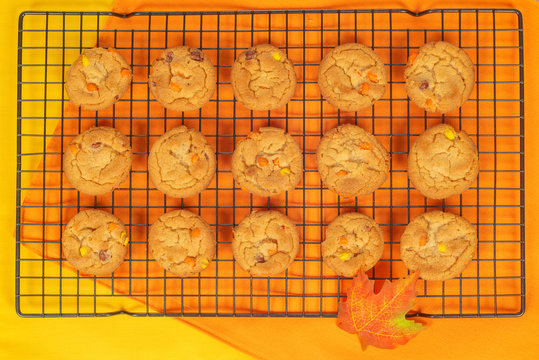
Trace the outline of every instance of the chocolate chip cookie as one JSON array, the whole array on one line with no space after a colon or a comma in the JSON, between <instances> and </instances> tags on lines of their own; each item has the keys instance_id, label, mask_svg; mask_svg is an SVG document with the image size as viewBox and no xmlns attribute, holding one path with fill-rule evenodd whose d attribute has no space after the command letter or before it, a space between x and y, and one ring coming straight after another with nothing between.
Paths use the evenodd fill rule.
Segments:
<instances>
[{"instance_id":1,"label":"chocolate chip cookie","mask_svg":"<svg viewBox=\"0 0 539 360\"><path fill-rule=\"evenodd\" d=\"M69 98L74 105L80 106L85 110L102 110L111 106L120 99L130 86L132 79L132 72L130 67L123 57L112 48L107 49L103 48L91 48L83 51L83 52L68 69L65 80L65 88Z\"/></svg>"},{"instance_id":2,"label":"chocolate chip cookie","mask_svg":"<svg viewBox=\"0 0 539 360\"><path fill-rule=\"evenodd\" d=\"M441 199L460 194L468 189L477 178L479 170L479 160L477 147L465 131L458 132L451 126L447 124L439 124L427 130L413 143L408 156L408 174L411 182L424 196L434 199Z\"/></svg>"},{"instance_id":3,"label":"chocolate chip cookie","mask_svg":"<svg viewBox=\"0 0 539 360\"><path fill-rule=\"evenodd\" d=\"M251 110L272 110L283 106L291 99L295 92L297 80L293 65L285 53L276 47L269 44L261 44L250 48L239 55L232 67L231 78L231 82L235 98L247 108Z\"/></svg>"},{"instance_id":4,"label":"chocolate chip cookie","mask_svg":"<svg viewBox=\"0 0 539 360\"><path fill-rule=\"evenodd\" d=\"M152 255L161 267L179 276L193 276L197 274L208 267L215 254L216 248L216 244L215 237L208 223L201 217L187 210L175 210L161 215L151 227L149 233L148 241L149 249Z\"/></svg>"},{"instance_id":5,"label":"chocolate chip cookie","mask_svg":"<svg viewBox=\"0 0 539 360\"><path fill-rule=\"evenodd\" d=\"M378 261L382 255L384 246L383 236L379 226L371 217L353 212L340 215L329 224L326 231L326 238L322 245L322 253L323 261L334 271L340 276L351 277L355 276L360 271L365 272L374 266Z\"/></svg>"},{"instance_id":6,"label":"chocolate chip cookie","mask_svg":"<svg viewBox=\"0 0 539 360\"><path fill-rule=\"evenodd\" d=\"M240 267L254 276L266 276L275 275L285 271L294 260L299 250L299 235L295 225L290 219L283 214L277 211L261 211L254 212L245 217L234 230L234 236L232 242L232 248L235 259Z\"/></svg>"},{"instance_id":7,"label":"chocolate chip cookie","mask_svg":"<svg viewBox=\"0 0 539 360\"><path fill-rule=\"evenodd\" d=\"M300 148L295 140L282 129L271 127L263 127L238 143L232 157L232 173L236 182L251 193L261 196L272 196L287 191L293 190L301 180L303 172L303 156Z\"/></svg>"},{"instance_id":8,"label":"chocolate chip cookie","mask_svg":"<svg viewBox=\"0 0 539 360\"><path fill-rule=\"evenodd\" d=\"M340 195L349 196L360 196L370 194L380 187L386 179L389 173L389 156L387 151L377 139L359 126L345 124L327 131L320 142L317 151L318 170L322 180L327 187Z\"/></svg>"},{"instance_id":9,"label":"chocolate chip cookie","mask_svg":"<svg viewBox=\"0 0 539 360\"><path fill-rule=\"evenodd\" d=\"M318 78L318 83L322 96L332 105L344 111L358 111L370 106L384 95L387 79L383 61L373 50L361 44L355 43L349 43L335 47L324 57L320 64Z\"/></svg>"},{"instance_id":10,"label":"chocolate chip cookie","mask_svg":"<svg viewBox=\"0 0 539 360\"><path fill-rule=\"evenodd\" d=\"M63 254L69 263L81 272L92 275L108 275L117 269L122 263L128 251L129 238L124 224L115 216L105 211L94 209L88 209L80 212L73 217L67 224L63 233L62 240L62 248Z\"/></svg>"},{"instance_id":11,"label":"chocolate chip cookie","mask_svg":"<svg viewBox=\"0 0 539 360\"><path fill-rule=\"evenodd\" d=\"M151 180L158 190L172 197L181 198L193 196L204 190L209 184L213 178L216 170L216 157L214 151L203 135L198 130L181 126L165 133L152 145L148 159L148 171Z\"/></svg>"},{"instance_id":12,"label":"chocolate chip cookie","mask_svg":"<svg viewBox=\"0 0 539 360\"><path fill-rule=\"evenodd\" d=\"M169 110L178 111L189 111L198 109L208 102L215 92L217 79L216 75L216 71L211 61L203 52L198 49L192 48L185 46L176 47L165 49L158 58L153 61L150 75L148 81L150 89L152 93L159 103Z\"/></svg>"},{"instance_id":13,"label":"chocolate chip cookie","mask_svg":"<svg viewBox=\"0 0 539 360\"><path fill-rule=\"evenodd\" d=\"M460 108L470 96L474 83L474 65L467 53L463 50L447 42L440 41L425 44L419 49L419 53L411 53L405 72L405 89L410 99L418 106L430 112L446 113Z\"/></svg>"},{"instance_id":14,"label":"chocolate chip cookie","mask_svg":"<svg viewBox=\"0 0 539 360\"><path fill-rule=\"evenodd\" d=\"M420 276L426 280L447 280L457 276L466 268L471 261L477 247L477 239L474 227L465 219L454 214L440 211L431 211L415 217L407 226L400 240L400 251L403 262L410 271L420 271Z\"/></svg>"},{"instance_id":15,"label":"chocolate chip cookie","mask_svg":"<svg viewBox=\"0 0 539 360\"><path fill-rule=\"evenodd\" d=\"M64 154L63 161L64 172L69 182L82 193L96 196L110 192L121 184L128 177L132 161L132 151L128 138L116 129L108 127L95 127L87 130L73 139L68 145Z\"/></svg>"}]
</instances>

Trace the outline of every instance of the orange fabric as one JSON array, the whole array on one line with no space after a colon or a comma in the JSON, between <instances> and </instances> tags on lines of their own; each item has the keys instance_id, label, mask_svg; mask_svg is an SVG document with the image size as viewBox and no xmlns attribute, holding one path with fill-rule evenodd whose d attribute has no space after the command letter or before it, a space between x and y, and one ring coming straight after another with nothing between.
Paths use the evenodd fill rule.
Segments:
<instances>
[{"instance_id":1,"label":"orange fabric","mask_svg":"<svg viewBox=\"0 0 539 360\"><path fill-rule=\"evenodd\" d=\"M352 358L358 356L360 349L355 338L339 330L335 325L335 319L183 319L193 324L255 356L266 358L288 358L293 356L301 358ZM511 337L511 352L522 348L521 358L531 355L529 349L519 345L528 344L537 345L537 341L519 331L505 332L518 329L523 319L457 319L455 320L431 321L431 327L409 344L391 353L384 353L377 349L366 350L370 354L413 355L431 348L435 355L445 348L455 353L467 350L468 355L479 349L481 354L490 353L488 348L476 345L498 336ZM145 118L148 114L145 102L136 102L131 110L128 103L120 102L114 108L99 113L102 118L110 115L125 116L133 111L133 127L126 121L118 120L114 122L100 119L99 125L113 125L126 134L145 134L148 130L153 136L150 144L133 137L134 152L145 152L165 129L162 119L153 119L163 117L163 108L155 102L150 103L150 119L148 124ZM157 311L163 311L162 297L146 297L146 285L152 294L163 293L162 280L146 284L145 280L127 279L128 275L144 278L148 274L162 277L163 271L153 262L146 269L146 263L142 261L124 265L115 273L114 288L119 293L131 292L135 299L146 302ZM215 106L213 102L202 109L203 121L185 119L185 125L200 128L204 134L215 134L217 127L220 134L235 134L240 138L251 130L249 121L238 121L234 129L230 121L221 121L217 125ZM407 132L405 120L400 124L380 121L376 123L376 129L371 129L370 109L360 113L358 124L378 134L388 134L390 130L403 133ZM143 259L146 255L146 227L132 227L131 259ZM142 190L133 192L131 199L133 205L162 205L163 196L157 191L147 192ZM302 236L304 240L313 242L312 246L307 244L301 256L312 258L318 256L316 242L320 240L320 227L306 227ZM211 288L212 284L173 280L167 280L166 293L177 291L181 281L184 290L193 294ZM65 191L61 194L47 190L46 204L75 205L78 196L76 191ZM47 241L45 256L54 259L59 258L59 246L60 230L56 227L45 234ZM411 18L405 15L394 15L393 24L401 28L425 27L431 21L440 21L429 17L415 19L411 24ZM136 17L125 21L113 17L105 24L108 29L137 28L146 29L148 24ZM82 121L81 128L76 122L64 122L63 133L76 134L97 123L92 117L95 113L82 111L82 115L90 118ZM187 297L182 300L167 300L166 311L195 310L199 301L194 297ZM149 40L154 47L179 44L178 39L164 37L157 33L148 38L136 38L137 46L144 47ZM57 209L48 209L45 215L45 221L52 224L66 221L74 215L76 209L65 208L62 213ZM311 281L304 289L299 282L287 284L289 293L316 295L320 290L320 281ZM135 209L134 221L152 223L161 213L161 208ZM237 294L247 294L249 281L239 283L219 282L219 294L227 294L233 291ZM289 120L289 130L292 134L320 132L320 123L314 121L307 123L306 128ZM122 38L123 34L101 33L100 46L112 46L114 42L128 44L132 38ZM486 132L492 122L488 119L481 119L477 128L476 123L463 123L462 127L472 134ZM306 311L319 311L321 306L328 312L335 312L337 303L333 300L323 303L319 300L306 304ZM296 262L289 271L291 277L301 277L304 271L314 275L319 274L321 270L316 265L305 270L301 262ZM114 9L118 11L149 10L142 2L123 2L119 0ZM375 214L378 222L386 223L393 222L406 223L409 219L398 214L381 213ZM232 151L234 144L232 136L226 140L209 137L209 141L221 151ZM286 305L290 312L301 311L300 304L293 302L285 303L276 299L271 305L273 311L283 311ZM498 299L498 308L508 312L518 310L519 306L512 297ZM519 169L518 156L506 156L498 165L498 169ZM47 187L57 187L61 180L65 184L66 180L62 173L49 173L44 180ZM304 93L299 87L295 97L318 98L319 94L315 84L305 86ZM439 310L440 304L418 298L417 309L426 312ZM463 214L472 221L492 221L492 214L481 208L478 219L475 212ZM23 220L42 222L41 210L24 209ZM30 192L25 199L25 205L42 205L43 194L38 192ZM57 138L53 138L48 147L48 152L63 152L70 138L61 143ZM22 235L24 239L41 239L41 230L24 226ZM397 145L390 137L381 135L379 139L388 147L395 146L392 151L406 151L406 144ZM144 82L147 77L147 67L133 68L134 81ZM162 1L160 7L151 6L151 10L184 10L186 3L179 9L172 2ZM146 155L134 155L133 170L145 170ZM205 204L216 204L215 190L204 191L200 201ZM132 175L131 180L134 187L144 188L149 185L145 176ZM60 169L60 156L47 156L46 169ZM145 86L133 86L133 98L143 100L148 96ZM219 187L232 188L231 174L218 174ZM480 264L473 268L469 267L463 275L473 277L479 270L484 277L489 271ZM234 306L240 312L250 308L249 298L238 297ZM289 193L290 204L303 204L303 193L299 190ZM133 54L133 62L146 65L148 53L142 50ZM303 110L301 102L295 102L288 106L290 116L299 116ZM315 171L305 176L305 185L315 187L320 181ZM271 282L272 293L284 292L285 281L277 279ZM266 294L268 281L256 281L253 285L255 293ZM498 181L497 187L518 185L518 179L510 176ZM397 173L393 178L393 186L406 186L406 173ZM249 198L246 192L237 190L235 203L248 205ZM231 86L220 86L219 99L232 99ZM503 271L509 275L518 273L518 262L508 262ZM316 67L305 67L305 80L316 81ZM229 244L219 244L219 257L231 258ZM379 102L376 106L377 114L389 114L389 102ZM185 42L197 47L200 41L197 33L188 33ZM233 62L233 52L221 51L220 64ZM305 141L304 151L311 153L315 151L318 139ZM516 211L507 211L497 215L508 222L515 221ZM219 205L230 205L232 201L230 192L220 194ZM250 34L237 38L239 48L249 46L251 41ZM252 304L256 311L267 311L267 298ZM330 16L324 20L325 29L337 28L336 18ZM410 132L419 133L424 129L424 122L410 123ZM469 102L463 108L463 114L475 115L475 102ZM388 191L380 190L377 194L376 200L378 204L388 201ZM338 199L329 192L324 192L324 204L336 204ZM288 214L295 222L301 222L302 215L300 210L291 209ZM109 195L98 198L98 206L112 205L113 198ZM446 283L446 295L460 287L459 280ZM393 115L406 115L404 102L391 109ZM291 49L287 52L294 63L301 61L301 52ZM474 202L477 195L473 189L463 195L463 202ZM506 238L513 236L519 230L509 226L503 233L495 235ZM309 6L334 7L345 7L341 4L316 2L310 2ZM405 169L405 157L394 159L393 169ZM519 132L512 123L498 129L499 133ZM483 88L479 96L482 100L492 97L493 88ZM93 198L80 195L81 205L90 207L94 206ZM323 220L327 222L336 215L336 209L329 209L323 213ZM121 218L129 218L129 209L125 208L116 208L115 213ZM215 223L217 213L209 211L201 214L211 223ZM509 291L518 291L519 283L513 281L502 285ZM219 300L219 309L232 309L232 300ZM336 45L337 37L328 34L323 43L328 46ZM483 187L493 186L495 179L485 176L480 180ZM489 151L493 144L481 139L479 145L480 151ZM127 197L117 196L113 200L116 205L129 205ZM496 200L511 203L517 201L512 194L506 194ZM254 43L267 41L267 33L255 33ZM180 118L166 120L166 130L176 126L180 123ZM445 309L449 313L458 309L459 302L448 302ZM208 297L203 305L208 309L216 307L215 298ZM312 155L307 155L306 169L316 170ZM219 23L219 30L230 29L234 24L231 20ZM230 217L227 209L217 211L220 222ZM163 28L163 19L152 19L152 29ZM482 255L492 251L492 244L485 243L479 250ZM473 336L474 348L466 347L466 331ZM392 229L394 238L398 240L404 226L396 226ZM272 28L283 26L282 17L276 16L272 21ZM379 45L388 41L381 32L376 34L375 42ZM394 81L402 81L402 68L393 70ZM78 110L68 105L65 116L78 116ZM237 105L236 117L249 116L249 112ZM222 68L219 81L228 81L229 69ZM320 52L308 55L307 62L319 62ZM337 120L325 121L323 125L324 131L337 125ZM389 270L380 262L375 271L381 276ZM183 206L197 206L199 199L185 199ZM486 227L480 231L484 238L492 238L491 228ZM219 264L219 275L232 270L232 266ZM307 106L305 110L308 115L316 115L321 109ZM319 41L318 34L307 35L306 44ZM336 111L329 106L324 106L323 113L327 116L335 115ZM484 63L493 62L492 54L482 53L481 58ZM230 239L230 229L223 228L219 239ZM219 112L220 117L231 115L232 107L226 107ZM215 266L210 266L203 274L213 277L217 270ZM256 25L264 29L267 17L256 18ZM397 277L406 273L404 268L393 268L393 276ZM482 291L492 291L494 282L487 282L482 285ZM174 208L180 206L180 201L167 199L167 206ZM309 219L315 222L320 221L320 213L308 213ZM505 151L516 151L518 144L507 142ZM236 210L236 223L246 213L249 209ZM267 124L269 120L262 118L254 122L254 128ZM285 120L271 119L271 125L284 127ZM43 178L35 178L32 187L43 187ZM282 46L282 38L272 33L272 42ZM517 60L511 55L496 60L513 63ZM394 205L408 198L403 194L392 199ZM223 39L219 46L233 46L232 39ZM403 97L402 89L394 85L395 97ZM118 51L127 58L132 55L120 45ZM349 282L334 282L334 287L340 286L341 292ZM387 18L381 17L376 26L387 26ZM515 96L515 89L508 88L504 94L509 97ZM388 2L376 6L389 8L400 5ZM421 205L423 199L415 193L411 199ZM209 50L207 55L217 64L216 53ZM283 109L272 112L273 118L284 115ZM266 200L255 198L255 205L265 206ZM229 155L220 157L221 164L229 164ZM531 315L525 314L526 326L532 330L532 324L528 319ZM210 20L203 26L215 29L217 25ZM368 205L373 199L359 199L359 204ZM429 284L429 291L438 292L437 284ZM369 18L358 18L360 24L370 24ZM341 25L354 20L342 15ZM533 79L533 74L528 65L526 79ZM416 108L410 108L411 115L423 114ZM341 204L354 205L354 200L341 200ZM536 8L526 16L538 18ZM449 32L446 39L450 41L459 41ZM514 255L515 247L513 247L502 257ZM512 114L517 110L508 105L504 109ZM421 39L414 38L412 46L421 45ZM271 204L278 204L285 197L276 197ZM479 77L483 79L489 74L480 69ZM352 35L344 33L342 40L351 40ZM491 158L482 159L482 164L492 164ZM157 56L159 50L151 50L150 58ZM528 246L534 230L527 232ZM247 276L236 267L236 276ZM406 49L398 53L406 61ZM217 183L215 178L209 189L216 189ZM525 29L525 35L530 36L534 29ZM526 126L527 135L535 130L530 126ZM238 3L231 2L231 8L241 8ZM307 16L307 21L320 21L315 17ZM461 41L474 41L464 34ZM481 305L486 307L494 305L487 300ZM438 119L429 120L429 126L438 123ZM370 38L358 38L369 45ZM99 280L110 287L111 280ZM387 61L388 54L381 51L381 56ZM493 200L491 195L483 204L489 204ZM478 333L476 329L488 329L489 332ZM389 239L389 228L385 227L385 236ZM514 19L508 19L509 26L514 26ZM184 114L188 116L198 116L198 112ZM278 7L286 5L273 2L272 6ZM301 38L292 38L296 43L303 42ZM473 49L468 51L474 60L475 53ZM42 250L40 245L32 248L38 252ZM268 114L260 112L254 115L262 117ZM421 209L413 209L412 214L420 213ZM330 270L324 269L323 274L331 274ZM428 4L422 3L422 8L429 8ZM318 192L313 203L320 199ZM182 115L168 112L168 116ZM390 249L383 256L388 259ZM420 10L412 4L407 7ZM251 26L249 22L238 26ZM203 39L208 43L216 39ZM505 39L509 44L515 39ZM425 289L420 284L419 293ZM470 284L471 292L476 284ZM530 260L528 251L528 264L533 264ZM397 246L390 251L399 251ZM533 277L528 276L528 285ZM498 39L498 45L505 40ZM458 127L458 122L450 121ZM303 79L301 72L298 79ZM120 187L127 188L127 183ZM121 195L121 190L114 193ZM504 75L498 73L499 79ZM389 181L384 186L389 187Z\"/></svg>"}]
</instances>

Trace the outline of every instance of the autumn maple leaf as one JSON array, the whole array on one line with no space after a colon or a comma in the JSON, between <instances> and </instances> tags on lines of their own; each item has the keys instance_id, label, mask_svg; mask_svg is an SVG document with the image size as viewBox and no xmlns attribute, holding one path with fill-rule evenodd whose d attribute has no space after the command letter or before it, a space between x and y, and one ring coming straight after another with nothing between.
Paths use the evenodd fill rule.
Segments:
<instances>
[{"instance_id":1,"label":"autumn maple leaf","mask_svg":"<svg viewBox=\"0 0 539 360\"><path fill-rule=\"evenodd\" d=\"M338 326L350 333L356 333L359 337L364 350L369 344L381 348L391 349L406 343L423 329L423 325L405 318L406 313L410 310L413 305L416 294L416 283L419 275L417 271L406 278L393 283L386 280L381 290L375 295L374 290L374 281L370 280L364 273L360 273L354 278L352 286L347 291L347 301L340 303L338 315Z\"/></svg>"}]
</instances>

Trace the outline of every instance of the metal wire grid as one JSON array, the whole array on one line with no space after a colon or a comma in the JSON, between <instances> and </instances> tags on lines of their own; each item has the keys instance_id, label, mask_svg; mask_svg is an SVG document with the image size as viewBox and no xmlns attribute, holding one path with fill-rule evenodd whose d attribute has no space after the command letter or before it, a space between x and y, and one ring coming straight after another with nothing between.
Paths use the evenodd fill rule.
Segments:
<instances>
[{"instance_id":1,"label":"metal wire grid","mask_svg":"<svg viewBox=\"0 0 539 360\"><path fill-rule=\"evenodd\" d=\"M438 284L421 281L418 286L419 317L469 317L520 316L524 310L524 152L522 15L515 9L446 9L414 13L404 10L357 10L317 10L136 13L125 15L103 12L24 12L19 21L16 289L17 313L22 316L104 316L123 313L140 316L296 316L334 317L349 280L337 277L320 263L319 247L326 225L341 211L359 211L375 217L386 235L386 253L369 275L374 279L395 279L406 274L398 254L398 236L413 216L437 207L466 216L477 228L480 246L472 264L459 278ZM80 132L92 125L110 125L121 128L131 139L134 151L144 164L152 142L165 131L181 123L199 128L215 147L219 162L215 182L196 199L180 201L162 196L149 184L147 171L134 165L129 181L104 200L79 194L62 178L61 151L52 151L46 143L59 140L61 149ZM152 113L155 103L146 88L145 97L136 98L135 86L147 86L135 76L132 91L109 112L68 114L65 106L68 101L61 89L54 96L53 85L62 88L69 52L77 53L94 44L83 44L86 33L97 34L98 46L111 46L127 52L133 70L147 72L155 51L183 42L213 55L218 75L217 95L197 114ZM413 138L440 120L462 128L471 127L469 132L480 150L481 169L478 183L458 198L437 202L416 196L398 159L406 155ZM372 131L387 146L392 158L390 180L368 199L340 199L321 185L313 160L318 139L326 130L342 122L356 123ZM408 55L426 41L451 40L472 54L477 74L474 96L457 114L439 117L417 111L402 92L403 82L396 74L403 71ZM227 161L237 140L261 125L282 126L299 140L305 154L305 172L301 186L275 200L249 196L233 183ZM309 74L328 50L344 40L365 42L370 38L372 48L385 59L390 83L385 96L366 113L342 113L325 104L321 97L309 93L317 79ZM61 255L49 256L48 247L60 248L60 235L68 219L84 207L97 207L118 214L130 230L132 241L123 272L104 277L89 277L63 269L67 264ZM284 112L248 112L225 92L231 64L220 59L226 54L233 60L239 52L262 39L275 43L286 51L297 68L299 90ZM297 224L303 237L300 256L285 274L269 278L249 276L236 266L229 251L231 230L250 210L275 208L289 215ZM195 278L180 279L157 268L146 247L147 228L157 216L180 206L215 220L209 221L217 234L218 246L213 273L208 269ZM136 309L108 304L125 296L142 302ZM108 16L127 22L126 28L100 29ZM439 26L414 27L413 22L434 17ZM27 40L44 34L44 42L38 46L25 44ZM509 52L518 62L502 63L501 52ZM36 210L42 216L28 221L22 212ZM30 186L24 177L42 179L41 187ZM514 26L500 28L497 23L509 16ZM59 211L60 221L49 223L49 212ZM35 156L43 161L37 170L28 165ZM152 46L153 35L164 35L164 43ZM56 274L48 274L49 263L60 263ZM34 191L42 199L36 203L26 202ZM26 95L34 85L41 93L35 98ZM49 109L58 105L61 116L49 116ZM51 52L59 51L61 61L49 61ZM60 182L52 187L46 184L56 173ZM481 62L485 52L492 54L492 63ZM24 233L39 228L40 236L34 238ZM23 246L38 253L37 257L24 254ZM492 89L492 97L482 97L485 86ZM318 61L307 61L309 52L317 53ZM205 27L210 18L217 23L213 30ZM50 203L51 192L59 195L58 202ZM505 69L517 69L508 76L500 76ZM144 117L136 110L140 106L147 109ZM501 98L501 87L512 88ZM505 193L512 193L510 202L503 200ZM147 28L131 27L130 20ZM312 44L311 35L318 35L318 43ZM137 42L138 35L145 35L147 41ZM224 40L230 34L234 43L230 44ZM516 168L502 166L517 161ZM29 19L39 19L37 28ZM78 131L68 130L74 123ZM58 130L50 131L57 121ZM389 38L380 42L380 34ZM140 50L145 56L134 56Z\"/></svg>"}]
</instances>

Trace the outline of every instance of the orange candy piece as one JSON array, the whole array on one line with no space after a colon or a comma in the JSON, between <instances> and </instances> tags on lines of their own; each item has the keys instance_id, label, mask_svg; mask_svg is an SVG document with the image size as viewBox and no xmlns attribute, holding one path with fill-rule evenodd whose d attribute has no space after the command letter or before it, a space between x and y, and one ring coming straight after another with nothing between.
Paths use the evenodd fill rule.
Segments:
<instances>
[{"instance_id":1,"label":"orange candy piece","mask_svg":"<svg viewBox=\"0 0 539 360\"><path fill-rule=\"evenodd\" d=\"M184 263L193 267L196 265L196 259L193 257L186 257L184 261Z\"/></svg>"},{"instance_id":2,"label":"orange candy piece","mask_svg":"<svg viewBox=\"0 0 539 360\"><path fill-rule=\"evenodd\" d=\"M121 70L121 76L124 77L128 77L132 74L131 73L127 68L126 70L125 68Z\"/></svg>"},{"instance_id":3,"label":"orange candy piece","mask_svg":"<svg viewBox=\"0 0 539 360\"><path fill-rule=\"evenodd\" d=\"M278 251L275 249L268 249L268 255L270 255L270 256L276 253Z\"/></svg>"},{"instance_id":4,"label":"orange candy piece","mask_svg":"<svg viewBox=\"0 0 539 360\"><path fill-rule=\"evenodd\" d=\"M360 92L363 95L367 95L369 92L369 88L370 88L369 84L365 82L366 83L363 83L361 87Z\"/></svg>"},{"instance_id":5,"label":"orange candy piece","mask_svg":"<svg viewBox=\"0 0 539 360\"><path fill-rule=\"evenodd\" d=\"M201 236L201 230L198 228L196 228L192 230L192 237L197 238Z\"/></svg>"},{"instance_id":6,"label":"orange candy piece","mask_svg":"<svg viewBox=\"0 0 539 360\"><path fill-rule=\"evenodd\" d=\"M177 84L175 82L171 81L170 84L170 88L174 91L179 92L181 89L181 87Z\"/></svg>"},{"instance_id":7,"label":"orange candy piece","mask_svg":"<svg viewBox=\"0 0 539 360\"><path fill-rule=\"evenodd\" d=\"M258 157L257 162L261 167L264 167L268 165L268 160L266 158L262 157Z\"/></svg>"},{"instance_id":8,"label":"orange candy piece","mask_svg":"<svg viewBox=\"0 0 539 360\"><path fill-rule=\"evenodd\" d=\"M191 163L193 163L194 165L194 163L198 162L199 158L199 155L198 154L194 154L191 158Z\"/></svg>"},{"instance_id":9,"label":"orange candy piece","mask_svg":"<svg viewBox=\"0 0 539 360\"><path fill-rule=\"evenodd\" d=\"M378 76L376 74L369 72L368 75L369 80L372 82L378 82Z\"/></svg>"},{"instance_id":10,"label":"orange candy piece","mask_svg":"<svg viewBox=\"0 0 539 360\"><path fill-rule=\"evenodd\" d=\"M71 153L75 156L77 156L75 155L79 152L79 148L78 145L74 144L72 145L70 145L69 149Z\"/></svg>"},{"instance_id":11,"label":"orange candy piece","mask_svg":"<svg viewBox=\"0 0 539 360\"><path fill-rule=\"evenodd\" d=\"M425 245L427 240L426 236L422 235L424 236L421 236L419 240L419 244L420 246L424 246Z\"/></svg>"},{"instance_id":12,"label":"orange candy piece","mask_svg":"<svg viewBox=\"0 0 539 360\"><path fill-rule=\"evenodd\" d=\"M110 223L108 227L109 231L113 231L118 228L118 225L113 223Z\"/></svg>"},{"instance_id":13,"label":"orange candy piece","mask_svg":"<svg viewBox=\"0 0 539 360\"><path fill-rule=\"evenodd\" d=\"M87 91L92 92L97 91L98 89L97 85L93 83L88 83L86 86Z\"/></svg>"},{"instance_id":14,"label":"orange candy piece","mask_svg":"<svg viewBox=\"0 0 539 360\"><path fill-rule=\"evenodd\" d=\"M348 239L346 237L342 236L339 240L339 244L341 245L345 245L348 244Z\"/></svg>"},{"instance_id":15,"label":"orange candy piece","mask_svg":"<svg viewBox=\"0 0 539 360\"><path fill-rule=\"evenodd\" d=\"M275 166L279 166L279 158L275 158L273 161L273 163Z\"/></svg>"},{"instance_id":16,"label":"orange candy piece","mask_svg":"<svg viewBox=\"0 0 539 360\"><path fill-rule=\"evenodd\" d=\"M339 170L337 173L338 176L344 176L348 174L348 172L344 170Z\"/></svg>"},{"instance_id":17,"label":"orange candy piece","mask_svg":"<svg viewBox=\"0 0 539 360\"><path fill-rule=\"evenodd\" d=\"M373 145L372 144L367 142L363 142L360 146L360 149L365 150L371 150L373 149Z\"/></svg>"}]
</instances>

